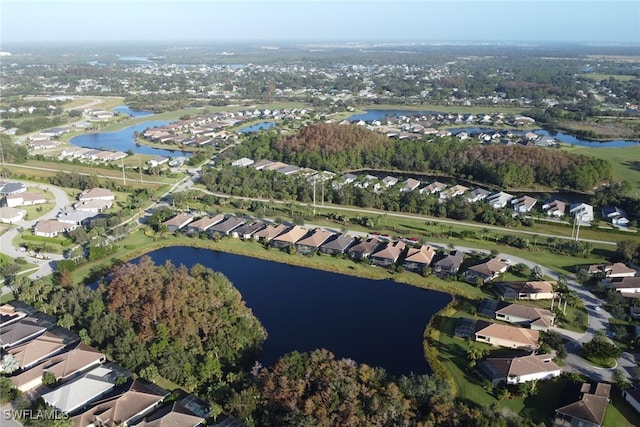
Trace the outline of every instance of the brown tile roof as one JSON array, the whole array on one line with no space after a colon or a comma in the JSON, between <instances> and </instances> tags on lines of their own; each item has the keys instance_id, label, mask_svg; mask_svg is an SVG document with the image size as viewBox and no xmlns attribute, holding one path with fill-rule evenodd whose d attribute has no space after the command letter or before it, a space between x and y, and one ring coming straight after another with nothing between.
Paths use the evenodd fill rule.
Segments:
<instances>
[{"instance_id":1,"label":"brown tile roof","mask_svg":"<svg viewBox=\"0 0 640 427\"><path fill-rule=\"evenodd\" d=\"M541 318L548 318L555 319L555 314L549 310L520 304L514 304L509 304L506 306L497 310L496 309L496 314L500 314L513 316L533 321L537 320Z\"/></svg>"},{"instance_id":2,"label":"brown tile roof","mask_svg":"<svg viewBox=\"0 0 640 427\"><path fill-rule=\"evenodd\" d=\"M9 304L5 304L0 307L0 327L3 327L12 322L14 322L25 317L27 313L21 312L23 311L16 310L14 306Z\"/></svg>"},{"instance_id":3,"label":"brown tile roof","mask_svg":"<svg viewBox=\"0 0 640 427\"><path fill-rule=\"evenodd\" d=\"M435 249L427 245L423 245L419 248L409 248L404 262L409 262L420 263L428 265L430 264L435 254Z\"/></svg>"},{"instance_id":4,"label":"brown tile roof","mask_svg":"<svg viewBox=\"0 0 640 427\"><path fill-rule=\"evenodd\" d=\"M613 282L613 287L616 289L627 289L640 288L640 277L626 277L621 280Z\"/></svg>"},{"instance_id":5,"label":"brown tile roof","mask_svg":"<svg viewBox=\"0 0 640 427\"><path fill-rule=\"evenodd\" d=\"M370 238L355 245L351 247L348 251L350 254L355 253L369 253L375 249L380 243L379 239L374 238Z\"/></svg>"},{"instance_id":6,"label":"brown tile roof","mask_svg":"<svg viewBox=\"0 0 640 427\"><path fill-rule=\"evenodd\" d=\"M213 217L206 216L194 221L189 224L189 228L196 229L200 231L205 231L212 226L220 222L224 219L224 215L220 214Z\"/></svg>"},{"instance_id":7,"label":"brown tile roof","mask_svg":"<svg viewBox=\"0 0 640 427\"><path fill-rule=\"evenodd\" d=\"M389 242L383 249L371 254L371 258L375 258L390 259L395 261L400 255L404 249L406 245L403 241L397 241L394 243Z\"/></svg>"},{"instance_id":8,"label":"brown tile roof","mask_svg":"<svg viewBox=\"0 0 640 427\"><path fill-rule=\"evenodd\" d=\"M141 381L134 380L128 390L103 400L88 410L73 418L74 425L78 427L82 427L93 424L105 427L114 427L125 424L150 410L170 393L156 386L148 385Z\"/></svg>"},{"instance_id":9,"label":"brown tile roof","mask_svg":"<svg viewBox=\"0 0 640 427\"><path fill-rule=\"evenodd\" d=\"M29 337L34 337L45 332L46 328L36 323L30 318L24 318L18 322L13 323L3 328L0 332L0 344L4 349L20 343Z\"/></svg>"},{"instance_id":10,"label":"brown tile roof","mask_svg":"<svg viewBox=\"0 0 640 427\"><path fill-rule=\"evenodd\" d=\"M308 246L317 248L328 239L333 236L334 233L321 229L317 229L309 236L299 241L295 244Z\"/></svg>"},{"instance_id":11,"label":"brown tile roof","mask_svg":"<svg viewBox=\"0 0 640 427\"><path fill-rule=\"evenodd\" d=\"M512 342L521 344L527 347L538 348L539 332L534 330L511 326L493 323L492 323L487 326L476 331L476 333L485 336L492 337L503 340L507 340Z\"/></svg>"},{"instance_id":12,"label":"brown tile roof","mask_svg":"<svg viewBox=\"0 0 640 427\"><path fill-rule=\"evenodd\" d=\"M258 239L263 239L270 240L284 232L288 228L284 225L280 224L276 226L269 225L265 228L257 232L253 235Z\"/></svg>"},{"instance_id":13,"label":"brown tile roof","mask_svg":"<svg viewBox=\"0 0 640 427\"><path fill-rule=\"evenodd\" d=\"M511 288L516 292L521 293L533 294L538 293L554 293L554 287L557 283L557 281L530 281L526 282L508 282L503 284Z\"/></svg>"},{"instance_id":14,"label":"brown tile roof","mask_svg":"<svg viewBox=\"0 0 640 427\"><path fill-rule=\"evenodd\" d=\"M164 222L165 225L168 226L182 227L193 220L194 216L190 214L182 212L176 215L172 218Z\"/></svg>"},{"instance_id":15,"label":"brown tile roof","mask_svg":"<svg viewBox=\"0 0 640 427\"><path fill-rule=\"evenodd\" d=\"M143 421L137 424L137 427L188 427L195 426L204 421L205 419L196 415L183 405L175 401L173 404L164 407L149 416Z\"/></svg>"},{"instance_id":16,"label":"brown tile roof","mask_svg":"<svg viewBox=\"0 0 640 427\"><path fill-rule=\"evenodd\" d=\"M306 234L307 234L308 230L298 226L294 226L286 232L281 234L271 240L278 242L295 243L299 240Z\"/></svg>"},{"instance_id":17,"label":"brown tile roof","mask_svg":"<svg viewBox=\"0 0 640 427\"><path fill-rule=\"evenodd\" d=\"M551 360L551 356L544 354L536 355L532 354L526 356L518 357L496 358L487 358L486 361L490 364L504 377L519 377L538 373L559 371L561 368Z\"/></svg>"},{"instance_id":18,"label":"brown tile roof","mask_svg":"<svg viewBox=\"0 0 640 427\"><path fill-rule=\"evenodd\" d=\"M611 387L609 384L599 383L595 386L595 391L591 392L593 388L589 383L584 383L581 391L583 394L580 400L565 406L557 409L556 413L565 415L575 419L584 421L598 425L602 425L608 403L608 399Z\"/></svg>"},{"instance_id":19,"label":"brown tile roof","mask_svg":"<svg viewBox=\"0 0 640 427\"><path fill-rule=\"evenodd\" d=\"M505 269L508 265L506 262L502 261L498 258L493 258L483 263L469 267L469 271L470 270L485 276L491 276L496 273Z\"/></svg>"},{"instance_id":20,"label":"brown tile roof","mask_svg":"<svg viewBox=\"0 0 640 427\"><path fill-rule=\"evenodd\" d=\"M45 332L45 333L26 343L15 347L9 351L19 363L20 367L24 368L36 363L49 355L51 355L63 349L65 345L62 338L48 331Z\"/></svg>"}]
</instances>

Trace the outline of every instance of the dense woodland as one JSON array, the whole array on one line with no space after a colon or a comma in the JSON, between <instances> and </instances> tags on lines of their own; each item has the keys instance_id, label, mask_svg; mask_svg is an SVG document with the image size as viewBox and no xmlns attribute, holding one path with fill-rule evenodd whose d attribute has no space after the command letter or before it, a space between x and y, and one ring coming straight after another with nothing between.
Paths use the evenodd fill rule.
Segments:
<instances>
[{"instance_id":1,"label":"dense woodland","mask_svg":"<svg viewBox=\"0 0 640 427\"><path fill-rule=\"evenodd\" d=\"M487 145L461 141L456 138L426 138L407 140L390 139L358 126L320 123L308 126L294 135L282 136L275 131L260 133L251 136L226 156L232 157L269 158L304 167L335 172L365 168L370 169L388 169L421 173L438 173L472 179L508 189L515 188L526 189L537 185L553 189L560 188L587 191L612 179L612 165L606 161L546 148L521 146Z\"/></svg>"}]
</instances>

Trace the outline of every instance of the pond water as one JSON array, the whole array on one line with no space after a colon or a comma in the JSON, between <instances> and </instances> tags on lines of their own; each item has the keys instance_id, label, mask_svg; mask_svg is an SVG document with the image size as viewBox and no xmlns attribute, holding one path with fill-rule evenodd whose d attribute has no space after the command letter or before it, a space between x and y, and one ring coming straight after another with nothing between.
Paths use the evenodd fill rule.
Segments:
<instances>
[{"instance_id":1,"label":"pond water","mask_svg":"<svg viewBox=\"0 0 640 427\"><path fill-rule=\"evenodd\" d=\"M539 135L550 136L563 143L594 148L614 148L636 146L640 146L640 142L629 140L614 140L602 142L586 140L561 132L554 133L541 129L532 131ZM434 114L438 114L437 112L427 111L397 110L389 110L384 109L380 110L368 110L364 113L351 116L347 119L351 122L363 120L368 122L389 117L410 116L414 116ZM463 127L450 130L454 133L463 131L468 132L490 132L495 129L488 127ZM512 131L512 133L517 134L528 132L528 131Z\"/></svg>"},{"instance_id":2,"label":"pond water","mask_svg":"<svg viewBox=\"0 0 640 427\"><path fill-rule=\"evenodd\" d=\"M119 106L112 109L113 112L118 113L125 114L129 116L134 118L139 117L144 117L154 115L155 113L151 111L139 111L131 109L128 105L122 105L124 106Z\"/></svg>"},{"instance_id":3,"label":"pond water","mask_svg":"<svg viewBox=\"0 0 640 427\"><path fill-rule=\"evenodd\" d=\"M142 133L148 128L162 126L172 122L168 121L156 120L158 121L147 121L118 131L110 132L106 132L88 133L71 138L69 142L73 145L83 147L97 149L121 151L126 152L130 150L135 153L158 156L173 157L180 156L187 157L191 155L190 153L177 150L160 149L143 145L136 145L134 135L135 131Z\"/></svg>"},{"instance_id":4,"label":"pond water","mask_svg":"<svg viewBox=\"0 0 640 427\"><path fill-rule=\"evenodd\" d=\"M157 265L169 260L175 265L183 264L188 267L198 263L225 274L240 292L244 300L267 330L268 334L260 361L264 365L271 365L281 356L294 350L306 352L325 347L339 358L349 358L361 363L383 367L392 374L431 373L430 368L423 355L423 334L426 326L432 316L450 302L451 296L445 293L417 288L388 280L378 281L305 268L210 250L187 247L172 247L157 250L148 254Z\"/></svg>"},{"instance_id":5,"label":"pond water","mask_svg":"<svg viewBox=\"0 0 640 427\"><path fill-rule=\"evenodd\" d=\"M249 133L256 132L260 130L268 129L274 126L275 126L276 123L272 121L268 121L266 122L262 122L258 123L242 128L237 132L242 133Z\"/></svg>"}]
</instances>

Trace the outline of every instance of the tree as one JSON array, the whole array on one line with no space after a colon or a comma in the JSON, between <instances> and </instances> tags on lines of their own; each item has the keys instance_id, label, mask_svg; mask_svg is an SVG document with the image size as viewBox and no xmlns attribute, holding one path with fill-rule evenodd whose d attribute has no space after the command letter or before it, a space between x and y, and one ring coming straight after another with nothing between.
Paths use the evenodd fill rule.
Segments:
<instances>
[{"instance_id":1,"label":"tree","mask_svg":"<svg viewBox=\"0 0 640 427\"><path fill-rule=\"evenodd\" d=\"M538 264L531 269L530 278L530 280L535 281L539 281L543 279L543 273L541 268Z\"/></svg>"},{"instance_id":2,"label":"tree","mask_svg":"<svg viewBox=\"0 0 640 427\"><path fill-rule=\"evenodd\" d=\"M467 351L467 358L469 361L469 367L475 367L478 361L482 359L489 354L488 349L472 340L469 344Z\"/></svg>"},{"instance_id":3,"label":"tree","mask_svg":"<svg viewBox=\"0 0 640 427\"><path fill-rule=\"evenodd\" d=\"M0 372L5 372L3 373L11 374L20 368L20 364L13 354L5 354L2 358L1 366Z\"/></svg>"}]
</instances>

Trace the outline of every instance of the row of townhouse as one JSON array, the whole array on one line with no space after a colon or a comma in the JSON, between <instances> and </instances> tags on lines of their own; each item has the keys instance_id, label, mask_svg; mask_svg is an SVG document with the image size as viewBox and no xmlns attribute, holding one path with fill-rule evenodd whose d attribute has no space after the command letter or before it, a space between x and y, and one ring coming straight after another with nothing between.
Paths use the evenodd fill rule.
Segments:
<instances>
[{"instance_id":1,"label":"row of townhouse","mask_svg":"<svg viewBox=\"0 0 640 427\"><path fill-rule=\"evenodd\" d=\"M119 151L111 151L81 147L72 146L63 149L59 155L60 159L68 158L94 162L109 162L123 159L127 157L127 153Z\"/></svg>"},{"instance_id":2,"label":"row of townhouse","mask_svg":"<svg viewBox=\"0 0 640 427\"><path fill-rule=\"evenodd\" d=\"M31 399L42 398L44 402L64 416L69 418L75 427L102 426L109 427L134 425L141 426L167 425L180 426L198 426L206 424L210 411L210 404L192 395L188 395L178 401L167 402L170 392L153 383L139 379L132 379L132 374L114 362L109 362L102 352L82 342L78 336L68 329L57 326L57 319L19 301L0 306L0 343L3 355L0 368L15 388L23 393L29 393ZM45 382L46 376L52 376L56 383L50 384ZM224 417L218 422L222 422L228 417Z\"/></svg>"},{"instance_id":3,"label":"row of townhouse","mask_svg":"<svg viewBox=\"0 0 640 427\"><path fill-rule=\"evenodd\" d=\"M640 297L640 272L637 266L630 267L621 262L609 264L594 264L582 267L582 270L590 277L597 277L605 287L613 289L620 293L623 297L630 298L636 298Z\"/></svg>"}]
</instances>

